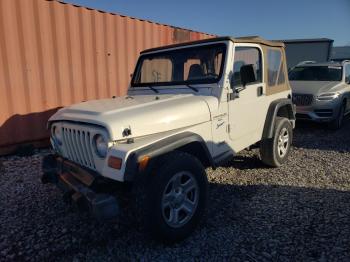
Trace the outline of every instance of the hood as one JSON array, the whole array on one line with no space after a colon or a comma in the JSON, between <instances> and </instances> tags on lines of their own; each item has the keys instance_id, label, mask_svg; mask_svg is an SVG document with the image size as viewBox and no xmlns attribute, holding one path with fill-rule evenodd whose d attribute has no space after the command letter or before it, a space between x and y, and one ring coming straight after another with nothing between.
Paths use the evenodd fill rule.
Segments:
<instances>
[{"instance_id":1,"label":"hood","mask_svg":"<svg viewBox=\"0 0 350 262\"><path fill-rule=\"evenodd\" d=\"M341 84L341 82L321 81L290 81L291 89L292 87L292 92L298 94L308 94L317 95L321 93L330 92L334 92L338 91L338 88Z\"/></svg>"},{"instance_id":2,"label":"hood","mask_svg":"<svg viewBox=\"0 0 350 262\"><path fill-rule=\"evenodd\" d=\"M206 100L200 96L190 95L149 95L127 96L110 99L93 100L77 104L61 109L49 119L49 122L58 121L73 121L94 124L105 127L109 133L111 140L117 140L144 136L161 132L169 131L205 122L210 120L210 111ZM122 132L127 128L131 129L131 135L124 137Z\"/></svg>"}]
</instances>

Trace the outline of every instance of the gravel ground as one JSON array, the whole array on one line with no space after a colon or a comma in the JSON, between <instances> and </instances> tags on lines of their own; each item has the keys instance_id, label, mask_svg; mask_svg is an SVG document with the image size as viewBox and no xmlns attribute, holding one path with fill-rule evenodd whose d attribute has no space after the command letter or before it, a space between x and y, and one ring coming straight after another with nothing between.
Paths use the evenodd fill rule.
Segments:
<instances>
[{"instance_id":1,"label":"gravel ground","mask_svg":"<svg viewBox=\"0 0 350 262\"><path fill-rule=\"evenodd\" d=\"M259 162L257 149L242 152L226 166L213 171L208 169L210 184L210 203L208 207L207 218L190 238L173 246L166 246L149 240L131 224L120 223L108 224L99 224L90 219L86 214L73 210L62 201L61 194L54 186L39 183L41 159L48 151L43 150L30 157L11 156L0 158L0 261L38 260L87 261L130 260L203 260L259 261L349 261L350 255L350 122L342 130L335 132L316 125L303 124L295 130L294 147L289 160L283 167L275 169L266 168Z\"/></svg>"}]
</instances>

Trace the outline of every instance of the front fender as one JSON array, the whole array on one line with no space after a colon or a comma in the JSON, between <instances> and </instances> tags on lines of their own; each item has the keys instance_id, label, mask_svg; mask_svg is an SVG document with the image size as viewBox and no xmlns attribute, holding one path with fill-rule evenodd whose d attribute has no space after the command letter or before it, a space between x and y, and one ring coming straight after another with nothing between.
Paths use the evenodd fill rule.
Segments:
<instances>
[{"instance_id":1,"label":"front fender","mask_svg":"<svg viewBox=\"0 0 350 262\"><path fill-rule=\"evenodd\" d=\"M180 148L184 146L195 142L199 144L202 152L208 160L210 166L215 167L215 163L205 142L200 136L194 133L190 132L185 132L179 134L173 135L160 140L156 142L146 146L138 149L130 154L126 162L126 167L124 179L126 181L133 181L138 173L138 164L141 159L145 156L151 157L149 159L154 159L160 156Z\"/></svg>"}]
</instances>

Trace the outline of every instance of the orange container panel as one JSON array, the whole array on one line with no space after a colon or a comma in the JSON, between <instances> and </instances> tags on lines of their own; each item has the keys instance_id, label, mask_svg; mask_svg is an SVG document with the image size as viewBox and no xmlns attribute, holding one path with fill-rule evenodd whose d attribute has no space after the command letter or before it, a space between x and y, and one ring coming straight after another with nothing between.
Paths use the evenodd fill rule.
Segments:
<instances>
[{"instance_id":1,"label":"orange container panel","mask_svg":"<svg viewBox=\"0 0 350 262\"><path fill-rule=\"evenodd\" d=\"M18 144L29 143L38 144L38 141L47 141L49 134L45 127L48 119L58 108L82 101L124 95L127 89L139 52L147 48L176 43L213 37L212 35L192 31L125 16L100 11L49 0L0 0L0 154L7 153L16 148Z\"/></svg>"}]
</instances>

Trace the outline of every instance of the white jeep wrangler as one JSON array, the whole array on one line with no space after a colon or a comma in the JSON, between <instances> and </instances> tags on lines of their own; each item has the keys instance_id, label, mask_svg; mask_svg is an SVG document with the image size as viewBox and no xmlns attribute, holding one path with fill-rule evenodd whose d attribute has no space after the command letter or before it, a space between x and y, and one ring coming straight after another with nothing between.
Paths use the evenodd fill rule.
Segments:
<instances>
[{"instance_id":1,"label":"white jeep wrangler","mask_svg":"<svg viewBox=\"0 0 350 262\"><path fill-rule=\"evenodd\" d=\"M192 232L202 216L206 206L207 186L206 167L216 167L242 150L259 142L261 159L267 165L277 167L286 161L291 147L293 129L295 122L295 110L291 100L291 91L288 80L284 44L267 41L257 37L233 38L228 36L150 49L142 52L136 66L127 96L85 102L61 109L50 118L48 125L51 131L51 142L55 153L44 158L42 183L52 182L63 189L66 197L78 203L86 203L94 215L100 219L113 218L121 212L115 195L95 189L94 185L100 181L125 183L144 190L136 196L140 213L136 217L155 238L170 242L181 240Z\"/></svg>"}]
</instances>

